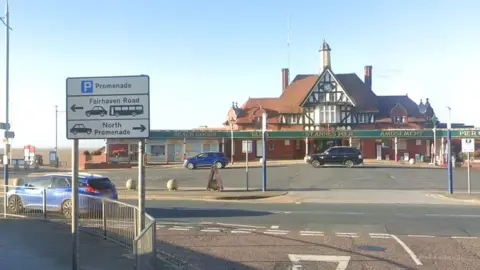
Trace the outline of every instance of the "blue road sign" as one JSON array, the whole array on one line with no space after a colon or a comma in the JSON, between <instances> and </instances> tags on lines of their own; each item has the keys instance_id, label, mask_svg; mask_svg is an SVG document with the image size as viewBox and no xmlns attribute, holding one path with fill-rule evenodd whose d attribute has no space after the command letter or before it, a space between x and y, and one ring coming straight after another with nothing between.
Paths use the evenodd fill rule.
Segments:
<instances>
[{"instance_id":1,"label":"blue road sign","mask_svg":"<svg viewBox=\"0 0 480 270\"><path fill-rule=\"evenodd\" d=\"M0 123L0 129L3 130L9 130L10 128L10 124L8 123Z\"/></svg>"},{"instance_id":2,"label":"blue road sign","mask_svg":"<svg viewBox=\"0 0 480 270\"><path fill-rule=\"evenodd\" d=\"M5 131L4 133L4 137L9 139L13 139L15 137L15 133L12 131Z\"/></svg>"},{"instance_id":3,"label":"blue road sign","mask_svg":"<svg viewBox=\"0 0 480 270\"><path fill-rule=\"evenodd\" d=\"M81 92L84 93L93 93L93 80L82 80L81 83Z\"/></svg>"}]
</instances>

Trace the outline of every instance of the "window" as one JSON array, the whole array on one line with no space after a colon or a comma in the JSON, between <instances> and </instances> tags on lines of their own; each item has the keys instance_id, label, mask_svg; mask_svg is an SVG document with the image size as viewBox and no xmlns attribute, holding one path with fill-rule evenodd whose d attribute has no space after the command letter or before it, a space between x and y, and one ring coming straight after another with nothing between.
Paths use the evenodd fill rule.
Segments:
<instances>
[{"instance_id":1,"label":"window","mask_svg":"<svg viewBox=\"0 0 480 270\"><path fill-rule=\"evenodd\" d=\"M300 140L296 140L296 151L300 151L301 149L301 141Z\"/></svg>"},{"instance_id":2,"label":"window","mask_svg":"<svg viewBox=\"0 0 480 270\"><path fill-rule=\"evenodd\" d=\"M405 117L403 116L394 116L393 119L394 124L403 124L405 121Z\"/></svg>"},{"instance_id":3,"label":"window","mask_svg":"<svg viewBox=\"0 0 480 270\"><path fill-rule=\"evenodd\" d=\"M365 118L366 118L364 114L358 114L357 117L358 123L365 123Z\"/></svg>"},{"instance_id":4,"label":"window","mask_svg":"<svg viewBox=\"0 0 480 270\"><path fill-rule=\"evenodd\" d=\"M290 140L285 140L284 142L286 146L289 146L290 144Z\"/></svg>"},{"instance_id":5,"label":"window","mask_svg":"<svg viewBox=\"0 0 480 270\"><path fill-rule=\"evenodd\" d=\"M41 188L49 188L52 182L52 180L50 176L45 176L41 177L35 178L28 182L30 187Z\"/></svg>"},{"instance_id":6,"label":"window","mask_svg":"<svg viewBox=\"0 0 480 270\"><path fill-rule=\"evenodd\" d=\"M269 143L269 151L274 151L274 144L273 143Z\"/></svg>"},{"instance_id":7,"label":"window","mask_svg":"<svg viewBox=\"0 0 480 270\"><path fill-rule=\"evenodd\" d=\"M397 149L399 150L403 150L407 149L407 141L404 139L398 139L397 144Z\"/></svg>"},{"instance_id":8,"label":"window","mask_svg":"<svg viewBox=\"0 0 480 270\"><path fill-rule=\"evenodd\" d=\"M164 156L165 154L165 145L151 145L150 155L155 156Z\"/></svg>"},{"instance_id":9,"label":"window","mask_svg":"<svg viewBox=\"0 0 480 270\"><path fill-rule=\"evenodd\" d=\"M291 116L292 121L290 122L293 124L297 124L297 115L292 115L294 116Z\"/></svg>"},{"instance_id":10,"label":"window","mask_svg":"<svg viewBox=\"0 0 480 270\"><path fill-rule=\"evenodd\" d=\"M332 148L328 150L328 154L331 155L336 155L340 154L340 149L338 148Z\"/></svg>"},{"instance_id":11,"label":"window","mask_svg":"<svg viewBox=\"0 0 480 270\"><path fill-rule=\"evenodd\" d=\"M359 139L352 139L352 142L351 147L353 147L359 150L361 149L361 140Z\"/></svg>"},{"instance_id":12,"label":"window","mask_svg":"<svg viewBox=\"0 0 480 270\"><path fill-rule=\"evenodd\" d=\"M51 186L52 188L63 187L69 187L70 185L70 181L69 181L64 177L54 177Z\"/></svg>"},{"instance_id":13,"label":"window","mask_svg":"<svg viewBox=\"0 0 480 270\"><path fill-rule=\"evenodd\" d=\"M331 105L328 105L324 106L320 106L320 123L336 123L336 106Z\"/></svg>"},{"instance_id":14,"label":"window","mask_svg":"<svg viewBox=\"0 0 480 270\"><path fill-rule=\"evenodd\" d=\"M203 154L199 154L197 157L201 158L205 158L208 157L208 153L201 153Z\"/></svg>"},{"instance_id":15,"label":"window","mask_svg":"<svg viewBox=\"0 0 480 270\"><path fill-rule=\"evenodd\" d=\"M416 144L417 146L422 145L422 141L420 140L416 140Z\"/></svg>"},{"instance_id":16,"label":"window","mask_svg":"<svg viewBox=\"0 0 480 270\"><path fill-rule=\"evenodd\" d=\"M203 144L203 152L207 152L211 151L211 149L210 144Z\"/></svg>"}]
</instances>

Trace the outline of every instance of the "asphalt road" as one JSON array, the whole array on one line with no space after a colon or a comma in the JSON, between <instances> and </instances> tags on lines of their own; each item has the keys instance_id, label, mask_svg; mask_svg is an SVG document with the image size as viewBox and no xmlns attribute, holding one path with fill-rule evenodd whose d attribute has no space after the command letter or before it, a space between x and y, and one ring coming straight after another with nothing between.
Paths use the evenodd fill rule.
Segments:
<instances>
[{"instance_id":1,"label":"asphalt road","mask_svg":"<svg viewBox=\"0 0 480 270\"><path fill-rule=\"evenodd\" d=\"M414 190L445 191L447 187L447 170L442 168L383 166L363 166L350 169L341 167L333 167L316 169L306 164L296 164L296 165L268 167L267 172L268 188L278 190L305 191L337 189L364 190ZM206 187L209 169L188 170L181 168L147 168L146 174L147 182L147 188L165 188L166 182L173 177L179 182L180 188L199 187ZM244 168L227 168L220 171L225 187L243 189L246 185L246 174ZM115 171L113 170L97 172L109 177L119 186L125 186L125 181L130 178L137 179L138 174L136 169ZM454 179L454 187L456 191L463 191L467 189L467 170L463 168L456 168L453 173ZM257 189L261 188L262 178L261 168L256 167L249 170L249 188ZM480 191L480 170L472 169L471 177L472 189Z\"/></svg>"},{"instance_id":2,"label":"asphalt road","mask_svg":"<svg viewBox=\"0 0 480 270\"><path fill-rule=\"evenodd\" d=\"M480 209L471 206L407 205L387 204L383 205L351 204L268 204L183 201L147 201L148 212L157 218L157 243L160 254L184 269L363 269L477 269L480 259Z\"/></svg>"}]
</instances>

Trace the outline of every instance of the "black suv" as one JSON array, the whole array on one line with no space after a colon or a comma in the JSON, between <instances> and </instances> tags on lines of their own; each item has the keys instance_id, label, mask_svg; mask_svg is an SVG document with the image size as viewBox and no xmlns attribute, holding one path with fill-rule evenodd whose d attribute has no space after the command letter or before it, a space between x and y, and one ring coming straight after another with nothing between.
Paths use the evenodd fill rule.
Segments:
<instances>
[{"instance_id":1,"label":"black suv","mask_svg":"<svg viewBox=\"0 0 480 270\"><path fill-rule=\"evenodd\" d=\"M307 162L313 166L313 167L318 168L324 165L344 165L351 168L356 165L363 164L363 158L359 150L353 147L341 146L336 146L328 149L324 152L319 154L313 154L307 158Z\"/></svg>"}]
</instances>

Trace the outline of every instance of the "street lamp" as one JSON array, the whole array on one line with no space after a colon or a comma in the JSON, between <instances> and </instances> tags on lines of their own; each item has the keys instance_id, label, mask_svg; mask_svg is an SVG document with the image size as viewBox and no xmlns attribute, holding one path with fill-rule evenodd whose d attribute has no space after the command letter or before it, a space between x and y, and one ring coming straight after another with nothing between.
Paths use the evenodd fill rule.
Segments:
<instances>
[{"instance_id":1,"label":"street lamp","mask_svg":"<svg viewBox=\"0 0 480 270\"><path fill-rule=\"evenodd\" d=\"M451 107L447 106L448 112L447 134L447 158L448 178L448 191L451 195L453 192L453 175L452 160L451 139Z\"/></svg>"},{"instance_id":2,"label":"street lamp","mask_svg":"<svg viewBox=\"0 0 480 270\"><path fill-rule=\"evenodd\" d=\"M436 154L437 148L437 143L436 145L437 140L436 135L436 127L438 119L435 115L433 115L431 120L433 123L433 127L434 145L434 156L433 154L434 159L433 162L434 166L436 166L437 152Z\"/></svg>"}]
</instances>

